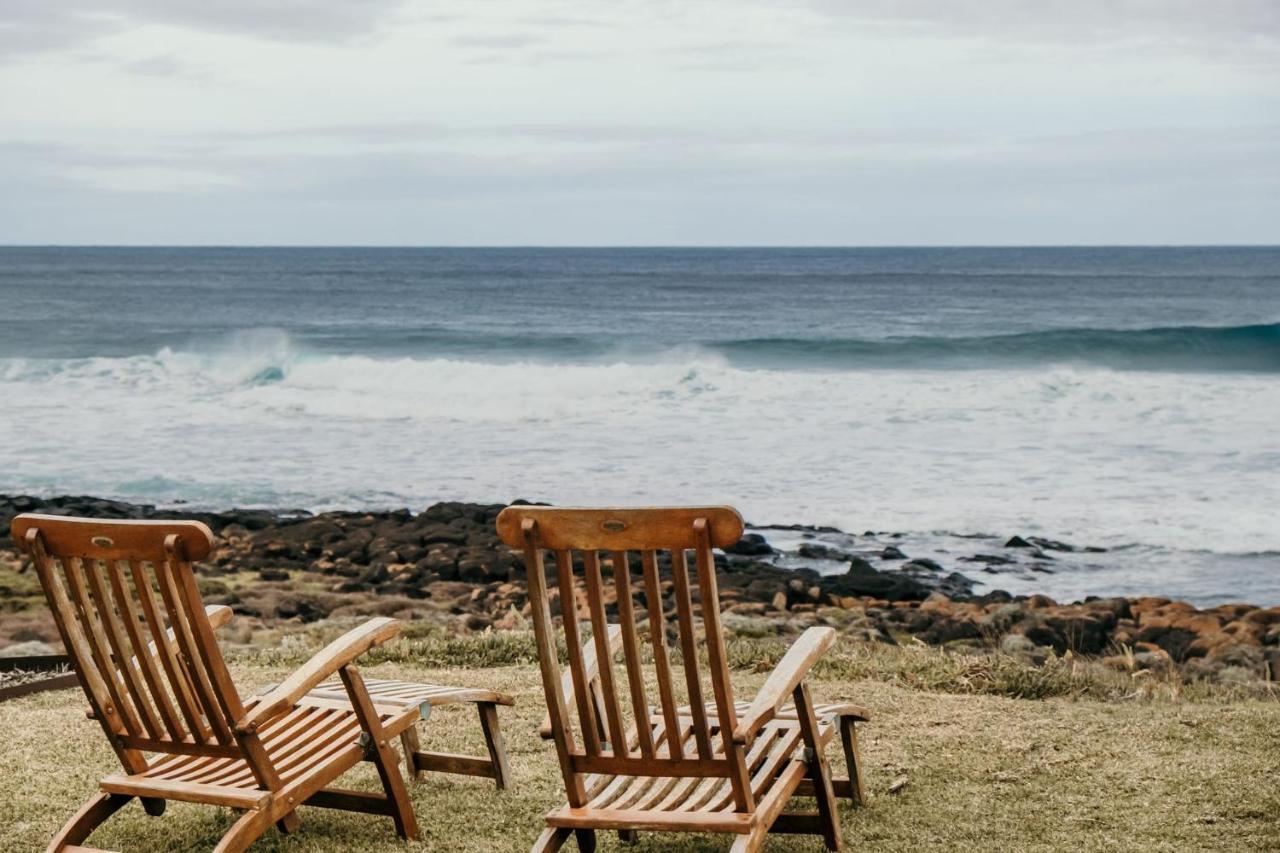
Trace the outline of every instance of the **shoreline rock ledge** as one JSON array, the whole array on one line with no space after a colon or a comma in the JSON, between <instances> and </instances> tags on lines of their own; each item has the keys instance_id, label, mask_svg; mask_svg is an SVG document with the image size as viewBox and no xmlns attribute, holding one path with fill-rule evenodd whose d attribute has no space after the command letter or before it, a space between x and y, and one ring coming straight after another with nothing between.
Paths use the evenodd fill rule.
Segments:
<instances>
[{"instance_id":1,"label":"shoreline rock ledge","mask_svg":"<svg viewBox=\"0 0 1280 853\"><path fill-rule=\"evenodd\" d=\"M805 540L793 551L779 551L755 528L715 560L727 628L749 635L790 634L814 624L830 624L851 637L890 644L912 636L932 645L993 648L1034 661L1071 652L1129 670L1175 668L1188 677L1232 681L1280 679L1280 610L1235 603L1203 609L1165 598L1092 598L1062 605L1043 595L1013 596L999 590L975 596L971 579L926 559L909 559L893 544L876 554L853 554ZM102 518L194 518L209 524L221 541L200 572L207 601L226 603L242 615L268 620L314 621L330 616L374 612L435 619L460 632L517 626L528 608L521 559L497 539L493 522L505 504L437 503L416 514L408 510L310 513L303 511L158 509L153 506L78 496L46 498L0 495L0 550L13 550L8 523L19 512L40 512ZM0 642L54 640L26 623L20 632L0 633ZM1029 548L1066 547L1063 543L1024 540ZM880 570L871 560L898 562L892 570ZM229 575L241 576L232 586L219 579ZM659 567L669 578L669 563Z\"/></svg>"}]
</instances>

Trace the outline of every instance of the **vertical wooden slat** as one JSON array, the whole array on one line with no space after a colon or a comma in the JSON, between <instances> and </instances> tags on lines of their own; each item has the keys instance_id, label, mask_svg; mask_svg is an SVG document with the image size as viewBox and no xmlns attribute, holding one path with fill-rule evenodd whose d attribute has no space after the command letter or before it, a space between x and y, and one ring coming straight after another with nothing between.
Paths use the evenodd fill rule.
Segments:
<instances>
[{"instance_id":1,"label":"vertical wooden slat","mask_svg":"<svg viewBox=\"0 0 1280 853\"><path fill-rule=\"evenodd\" d=\"M696 637L694 631L686 554L682 547L671 550L672 569L677 609L678 630L693 727L693 733L699 757L706 760L713 757L698 667Z\"/></svg>"},{"instance_id":2,"label":"vertical wooden slat","mask_svg":"<svg viewBox=\"0 0 1280 853\"><path fill-rule=\"evenodd\" d=\"M600 754L601 747L596 718L588 693L589 687L585 672L577 621L576 597L571 553L566 550L555 552L556 569L560 598L562 618L567 645L567 654L570 666L582 737L586 754L595 756Z\"/></svg>"},{"instance_id":3,"label":"vertical wooden slat","mask_svg":"<svg viewBox=\"0 0 1280 853\"><path fill-rule=\"evenodd\" d=\"M635 621L629 565L626 552L614 552L611 555L625 660L640 752L644 758L654 758L654 750L650 717L644 687L643 672Z\"/></svg>"},{"instance_id":4,"label":"vertical wooden slat","mask_svg":"<svg viewBox=\"0 0 1280 853\"><path fill-rule=\"evenodd\" d=\"M536 524L528 519L522 526L528 594L539 654L539 664L543 681L551 727L570 806L579 807L587 801L581 778L573 769L571 756L576 749L561 690L561 676L557 656L545 577L542 549L537 545Z\"/></svg>"},{"instance_id":5,"label":"vertical wooden slat","mask_svg":"<svg viewBox=\"0 0 1280 853\"><path fill-rule=\"evenodd\" d=\"M706 640L710 667L710 675L715 699L719 712L719 720L726 747L737 724L719 607L718 586L712 552L705 519L699 519L694 522L695 534L700 544L695 552L702 611L702 620L707 636Z\"/></svg>"},{"instance_id":6,"label":"vertical wooden slat","mask_svg":"<svg viewBox=\"0 0 1280 853\"><path fill-rule=\"evenodd\" d=\"M140 617L118 561L112 560L106 563L110 586L123 622L133 647L136 651L136 657L153 700L172 740L183 741L184 731L157 667L155 657L150 652L147 641L140 628Z\"/></svg>"},{"instance_id":7,"label":"vertical wooden slat","mask_svg":"<svg viewBox=\"0 0 1280 853\"><path fill-rule=\"evenodd\" d=\"M151 584L151 580L141 560L129 560L130 570L141 607L156 649L156 654L166 675L176 701L194 741L207 743L213 736L204 721L185 670L178 657L175 641L170 639L164 623L159 614ZM156 580L159 585L159 570L155 570Z\"/></svg>"},{"instance_id":8,"label":"vertical wooden slat","mask_svg":"<svg viewBox=\"0 0 1280 853\"><path fill-rule=\"evenodd\" d=\"M750 785L750 779L744 760L742 747L733 745L732 734L737 726L734 702L721 623L717 580L707 520L699 517L693 523L697 546L695 551L703 621L708 652L710 676L718 714L724 753L734 767L731 783L734 791L735 803L739 811L750 811L754 806Z\"/></svg>"},{"instance_id":9,"label":"vertical wooden slat","mask_svg":"<svg viewBox=\"0 0 1280 853\"><path fill-rule=\"evenodd\" d=\"M82 559L81 564L102 625L114 657L115 667L121 678L145 729L146 734L157 741L163 738L164 731L156 714L148 702L145 686L138 670L132 661L135 656L132 646L126 642L124 631L112 601L107 595L96 560Z\"/></svg>"},{"instance_id":10,"label":"vertical wooden slat","mask_svg":"<svg viewBox=\"0 0 1280 853\"><path fill-rule=\"evenodd\" d=\"M589 611L596 654L598 676L603 696L603 706L610 749L613 755L623 757L628 755L628 747L614 677L614 664L608 636L608 625L604 609L602 577L598 550L587 550L582 553Z\"/></svg>"},{"instance_id":11,"label":"vertical wooden slat","mask_svg":"<svg viewBox=\"0 0 1280 853\"><path fill-rule=\"evenodd\" d=\"M683 754L671 674L666 645L666 625L656 552L651 549L642 551L642 567L645 586L646 605L655 663L656 677L665 726L669 757L683 759Z\"/></svg>"},{"instance_id":12,"label":"vertical wooden slat","mask_svg":"<svg viewBox=\"0 0 1280 853\"><path fill-rule=\"evenodd\" d=\"M178 592L171 565L166 562L157 562L154 566L161 594L171 626L175 634L183 668L189 674L191 683L204 715L220 745L230 745L234 740L196 649L195 640Z\"/></svg>"},{"instance_id":13,"label":"vertical wooden slat","mask_svg":"<svg viewBox=\"0 0 1280 853\"><path fill-rule=\"evenodd\" d=\"M103 644L102 633L95 619L91 601L81 573L83 568L80 558L63 556L61 560L69 588L70 597L78 612L91 654L109 694L118 711L128 733L135 737L145 736L141 726L128 702L124 701L124 695L118 680L118 675Z\"/></svg>"}]
</instances>

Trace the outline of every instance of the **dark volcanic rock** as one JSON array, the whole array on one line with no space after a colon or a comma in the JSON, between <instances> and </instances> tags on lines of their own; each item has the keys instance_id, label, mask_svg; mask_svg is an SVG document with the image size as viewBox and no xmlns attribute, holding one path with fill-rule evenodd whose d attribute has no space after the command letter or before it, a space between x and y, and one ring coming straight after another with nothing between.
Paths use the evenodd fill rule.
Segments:
<instances>
[{"instance_id":1,"label":"dark volcanic rock","mask_svg":"<svg viewBox=\"0 0 1280 853\"><path fill-rule=\"evenodd\" d=\"M800 545L797 552L800 557L811 559L819 559L843 562L853 559L853 555L832 547L820 544L806 542Z\"/></svg>"},{"instance_id":2,"label":"dark volcanic rock","mask_svg":"<svg viewBox=\"0 0 1280 853\"><path fill-rule=\"evenodd\" d=\"M775 553L774 549L761 534L748 532L743 535L739 542L724 549L725 553L737 556L765 556Z\"/></svg>"},{"instance_id":3,"label":"dark volcanic rock","mask_svg":"<svg viewBox=\"0 0 1280 853\"><path fill-rule=\"evenodd\" d=\"M1018 561L1016 559L999 555L982 554L980 553L972 556L964 556L957 558L962 562L980 562L989 565L1016 565Z\"/></svg>"},{"instance_id":4,"label":"dark volcanic rock","mask_svg":"<svg viewBox=\"0 0 1280 853\"><path fill-rule=\"evenodd\" d=\"M1070 544L1040 537L1030 537L1030 541L1041 549L1064 552L1074 552L1078 549Z\"/></svg>"},{"instance_id":5,"label":"dark volcanic rock","mask_svg":"<svg viewBox=\"0 0 1280 853\"><path fill-rule=\"evenodd\" d=\"M864 596L892 601L919 601L925 599L932 591L932 587L908 576L878 571L867 561L861 558L853 558L846 574L821 578L824 591L839 596Z\"/></svg>"},{"instance_id":6,"label":"dark volcanic rock","mask_svg":"<svg viewBox=\"0 0 1280 853\"><path fill-rule=\"evenodd\" d=\"M1174 662L1185 662L1191 655L1192 645L1197 639L1197 635L1190 629L1162 625L1145 628L1135 636L1136 642L1153 644L1166 652Z\"/></svg>"},{"instance_id":7,"label":"dark volcanic rock","mask_svg":"<svg viewBox=\"0 0 1280 853\"><path fill-rule=\"evenodd\" d=\"M758 530L779 530L797 532L836 534L844 533L835 527L797 524L781 525L774 524L756 525L748 525L751 529Z\"/></svg>"}]
</instances>

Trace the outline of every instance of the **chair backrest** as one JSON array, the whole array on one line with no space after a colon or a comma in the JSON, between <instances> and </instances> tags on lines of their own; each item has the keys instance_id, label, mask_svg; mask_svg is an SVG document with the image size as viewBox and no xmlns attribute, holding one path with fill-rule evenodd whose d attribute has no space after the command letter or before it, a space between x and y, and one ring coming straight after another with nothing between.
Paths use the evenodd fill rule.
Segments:
<instances>
[{"instance_id":1,"label":"chair backrest","mask_svg":"<svg viewBox=\"0 0 1280 853\"><path fill-rule=\"evenodd\" d=\"M23 513L12 520L12 538L31 557L61 635L97 719L102 723L127 769L137 773L146 766L140 752L247 758L233 727L245 710L221 655L200 597L191 564L209 555L214 538L206 525L193 521L104 521Z\"/></svg>"},{"instance_id":2,"label":"chair backrest","mask_svg":"<svg viewBox=\"0 0 1280 853\"><path fill-rule=\"evenodd\" d=\"M721 627L713 548L737 543L743 531L742 517L731 507L588 509L510 506L496 520L502 541L524 551L530 600L550 721L571 806L583 805L582 773L670 777L724 777L732 780L737 811L754 808L741 748L731 742L736 719ZM547 580L544 552L552 559L574 696L572 709L566 706L556 649L558 633L551 615L551 587ZM583 660L579 623L580 605L585 605L598 665L599 694L593 702L592 677ZM622 679L609 649L607 607L614 599L621 635ZM659 552L669 552L675 618L669 621L663 610L664 590L659 574ZM642 643L637 628L636 592L641 592L649 626L648 643ZM688 552L693 551L701 623L694 619L695 592ZM646 681L657 686L658 711L651 711ZM699 644L705 643L707 667L699 667ZM667 648L668 630L675 634L677 654ZM690 705L687 715L677 714L682 699ZM652 668L645 663L645 645L651 648ZM660 713L660 724L650 728L651 714Z\"/></svg>"}]
</instances>

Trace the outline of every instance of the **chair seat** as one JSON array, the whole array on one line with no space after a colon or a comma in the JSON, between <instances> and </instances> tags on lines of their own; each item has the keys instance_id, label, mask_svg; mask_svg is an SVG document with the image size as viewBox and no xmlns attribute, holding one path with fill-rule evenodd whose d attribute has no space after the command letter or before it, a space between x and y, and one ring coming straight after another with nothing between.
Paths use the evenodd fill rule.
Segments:
<instances>
[{"instance_id":1,"label":"chair seat","mask_svg":"<svg viewBox=\"0 0 1280 853\"><path fill-rule=\"evenodd\" d=\"M510 706L514 706L514 699L510 695L488 690L381 679L365 679L365 685L374 703L418 707L424 703L433 706L461 703L488 703ZM324 683L311 691L308 695L313 697L343 700L347 699L346 690L339 680L335 679Z\"/></svg>"},{"instance_id":2,"label":"chair seat","mask_svg":"<svg viewBox=\"0 0 1280 853\"><path fill-rule=\"evenodd\" d=\"M281 779L284 792L295 783L306 783L310 793L331 781L364 758L365 747L361 740L361 727L354 711L335 702L307 697L292 710L266 724L258 734L270 762ZM164 754L154 759L143 773L110 775L99 783L103 792L223 805L243 809L263 807L273 795L260 787L247 762L240 758ZM382 703L375 706L386 735L395 737L418 720L417 707L390 707Z\"/></svg>"},{"instance_id":3,"label":"chair seat","mask_svg":"<svg viewBox=\"0 0 1280 853\"><path fill-rule=\"evenodd\" d=\"M800 725L793 715L791 719L780 717L764 725L747 751L746 761L757 808L750 814L737 812L732 787L728 778L680 778L594 774L584 781L589 802L582 809L565 806L547 813L546 822L552 827L585 828L602 826L637 829L685 829L747 833L752 831L761 814L768 813L765 803L788 800L805 776L806 766L799 752L803 746ZM819 736L824 746L834 736L836 713L819 714ZM667 756L663 718L658 713L651 717L655 742L660 748L660 756ZM682 729L682 749L685 756L697 756L692 725L684 725ZM723 743L713 725L712 752L714 758L724 758ZM687 707L680 709L681 718L689 720Z\"/></svg>"}]
</instances>

